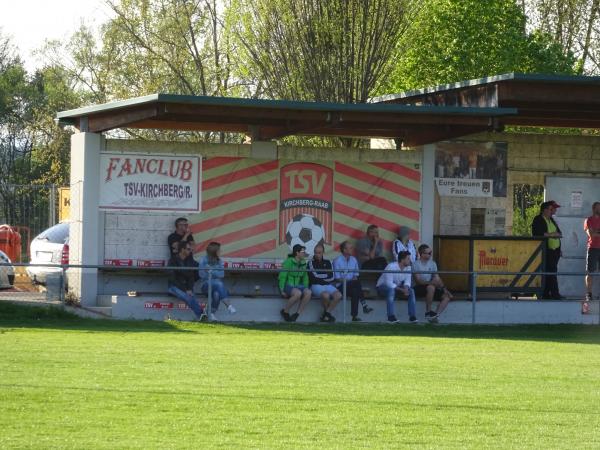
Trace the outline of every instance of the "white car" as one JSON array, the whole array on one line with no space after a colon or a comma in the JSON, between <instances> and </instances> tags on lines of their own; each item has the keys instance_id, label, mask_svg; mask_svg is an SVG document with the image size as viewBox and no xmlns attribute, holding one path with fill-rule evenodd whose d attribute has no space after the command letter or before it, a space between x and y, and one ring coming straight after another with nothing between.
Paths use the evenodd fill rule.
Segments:
<instances>
[{"instance_id":1,"label":"white car","mask_svg":"<svg viewBox=\"0 0 600 450\"><path fill-rule=\"evenodd\" d=\"M41 233L32 240L30 247L30 264L40 264L57 265L69 263L69 222L62 222L51 227ZM46 280L48 274L62 274L62 268L49 266L27 266L27 272L31 280L35 284L45 284Z\"/></svg>"},{"instance_id":2,"label":"white car","mask_svg":"<svg viewBox=\"0 0 600 450\"><path fill-rule=\"evenodd\" d=\"M10 288L13 286L15 277L15 271L11 261L9 257L2 251L0 251L0 263L5 264L11 264L7 266L5 265L0 265L0 288Z\"/></svg>"}]
</instances>

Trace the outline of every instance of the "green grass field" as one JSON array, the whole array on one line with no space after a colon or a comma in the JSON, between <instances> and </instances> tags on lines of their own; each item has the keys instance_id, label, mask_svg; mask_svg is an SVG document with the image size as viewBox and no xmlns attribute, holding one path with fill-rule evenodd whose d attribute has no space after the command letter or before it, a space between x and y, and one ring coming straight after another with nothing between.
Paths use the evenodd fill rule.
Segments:
<instances>
[{"instance_id":1,"label":"green grass field","mask_svg":"<svg viewBox=\"0 0 600 450\"><path fill-rule=\"evenodd\" d=\"M289 448L395 448L600 448L600 331L597 327L557 326L502 327L321 325L240 325L106 321L96 321L72 317L60 311L19 307L0 302L0 448L197 448L202 447Z\"/></svg>"}]
</instances>

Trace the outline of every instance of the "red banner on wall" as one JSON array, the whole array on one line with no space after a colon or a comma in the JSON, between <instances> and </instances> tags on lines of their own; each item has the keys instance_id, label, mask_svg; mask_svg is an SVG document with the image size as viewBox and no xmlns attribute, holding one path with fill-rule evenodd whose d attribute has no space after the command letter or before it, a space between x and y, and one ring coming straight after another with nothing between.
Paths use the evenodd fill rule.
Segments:
<instances>
[{"instance_id":1,"label":"red banner on wall","mask_svg":"<svg viewBox=\"0 0 600 450\"><path fill-rule=\"evenodd\" d=\"M317 234L312 241L319 243L331 244L332 238L333 170L323 165L311 163L293 163L282 167L280 171L279 234L279 244L286 243L292 247L294 238L298 243L305 244L298 236L302 229L309 229ZM303 223L307 224L311 228L302 228Z\"/></svg>"},{"instance_id":2,"label":"red banner on wall","mask_svg":"<svg viewBox=\"0 0 600 450\"><path fill-rule=\"evenodd\" d=\"M327 253L337 252L339 243L346 239L355 239L363 236L369 223L378 225L387 250L391 252L391 241L395 239L401 224L412 229L411 238L418 240L420 201L420 172L416 167L389 162L367 162L353 163L331 162L300 162L277 160L268 161L245 158L215 157L203 161L202 188L202 213L189 216L197 247L195 252L203 252L209 241L221 242L223 256L231 260L248 258L269 260L284 258L294 243L301 243L312 249L317 242L324 242Z\"/></svg>"}]
</instances>

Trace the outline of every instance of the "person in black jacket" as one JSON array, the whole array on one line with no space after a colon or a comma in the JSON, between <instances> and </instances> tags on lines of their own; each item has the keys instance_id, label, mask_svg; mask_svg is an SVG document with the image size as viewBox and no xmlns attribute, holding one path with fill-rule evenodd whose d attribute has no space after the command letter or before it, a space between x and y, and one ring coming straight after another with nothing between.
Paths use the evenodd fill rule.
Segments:
<instances>
[{"instance_id":1,"label":"person in black jacket","mask_svg":"<svg viewBox=\"0 0 600 450\"><path fill-rule=\"evenodd\" d=\"M531 227L532 227L532 237L546 237L546 255L544 263L544 271L556 273L558 268L558 264L561 254L561 244L560 239L562 236L561 231L556 222L552 217L560 205L554 201L548 201L541 204L540 209L540 214L533 219ZM563 299L560 293L556 274L543 277L544 292L543 290L543 298L550 299Z\"/></svg>"},{"instance_id":2,"label":"person in black jacket","mask_svg":"<svg viewBox=\"0 0 600 450\"><path fill-rule=\"evenodd\" d=\"M178 268L171 270L168 282L168 293L185 302L195 314L197 320L202 320L206 315L203 309L196 299L193 293L193 289L197 274L197 264L191 263L189 258L191 250L186 241L179 241L177 244L178 253L171 256L167 266Z\"/></svg>"},{"instance_id":3,"label":"person in black jacket","mask_svg":"<svg viewBox=\"0 0 600 450\"><path fill-rule=\"evenodd\" d=\"M341 292L333 285L334 275L331 262L323 258L324 248L322 244L317 244L314 248L314 254L313 259L308 262L308 271L310 284L313 294L321 299L324 311L320 319L323 322L335 322L335 317L331 314L342 298Z\"/></svg>"},{"instance_id":4,"label":"person in black jacket","mask_svg":"<svg viewBox=\"0 0 600 450\"><path fill-rule=\"evenodd\" d=\"M188 220L184 217L178 217L175 222L175 231L168 236L167 240L170 251L171 256L177 254L176 245L180 242L186 242L190 244L193 250L195 246L194 237L189 229L189 225ZM194 262L193 251L188 253L187 262Z\"/></svg>"}]
</instances>

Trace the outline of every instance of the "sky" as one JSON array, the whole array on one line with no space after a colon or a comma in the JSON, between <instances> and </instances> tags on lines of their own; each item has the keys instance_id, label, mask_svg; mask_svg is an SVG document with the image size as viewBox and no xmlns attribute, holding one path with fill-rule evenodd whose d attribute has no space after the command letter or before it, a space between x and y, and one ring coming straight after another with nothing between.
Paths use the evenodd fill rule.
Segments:
<instances>
[{"instance_id":1,"label":"sky","mask_svg":"<svg viewBox=\"0 0 600 450\"><path fill-rule=\"evenodd\" d=\"M42 47L46 39L67 39L81 25L82 21L89 25L98 25L108 20L109 14L103 0L0 0L0 33L11 36L13 44L19 48L19 54L25 62L26 68L30 71L40 66L39 58L33 56L31 52Z\"/></svg>"}]
</instances>

